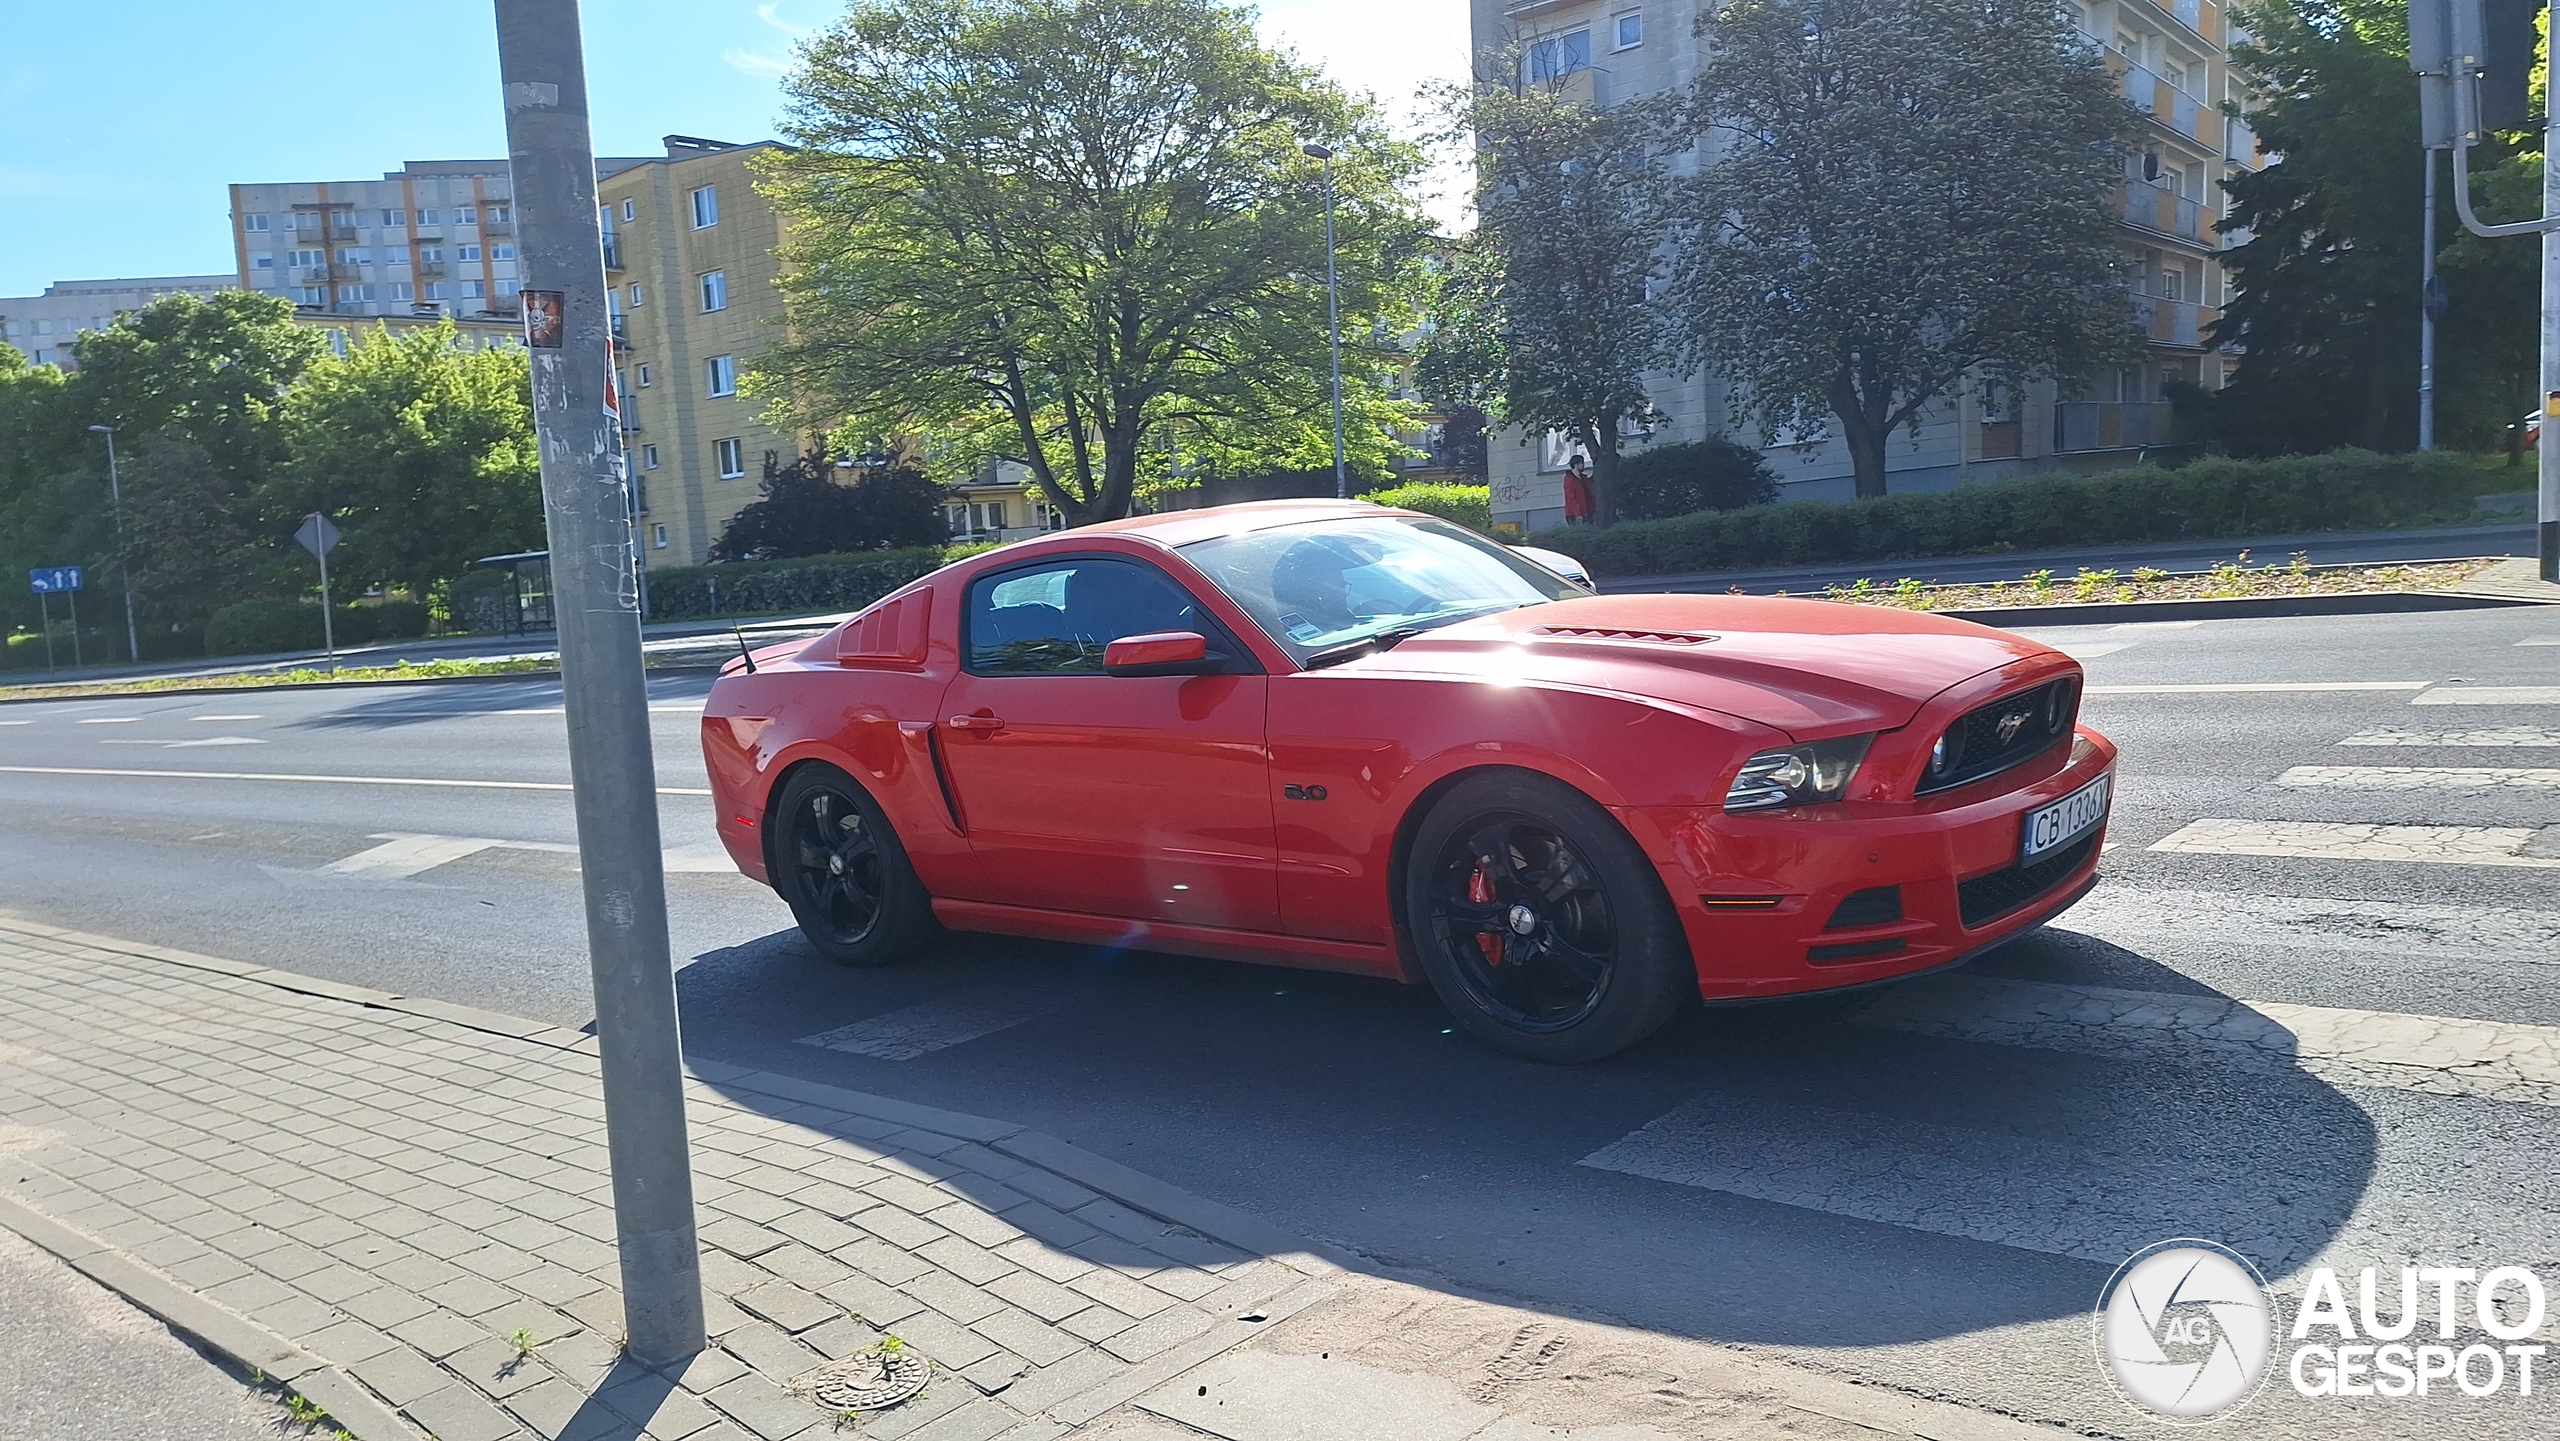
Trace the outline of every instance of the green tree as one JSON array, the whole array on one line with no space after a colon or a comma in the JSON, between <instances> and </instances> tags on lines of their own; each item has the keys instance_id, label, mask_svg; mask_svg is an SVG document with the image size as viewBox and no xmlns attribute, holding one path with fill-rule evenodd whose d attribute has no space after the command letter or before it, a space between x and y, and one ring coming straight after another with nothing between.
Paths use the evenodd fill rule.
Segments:
<instances>
[{"instance_id":1,"label":"green tree","mask_svg":"<svg viewBox=\"0 0 2560 1441\"><path fill-rule=\"evenodd\" d=\"M1458 138L1472 140L1477 172L1477 229L1456 249L1434 307L1434 326L1417 373L1422 389L1436 397L1472 405L1511 427L1570 434L1590 458L1595 522L1606 525L1618 518L1621 445L1628 431L1658 419L1644 377L1672 360L1672 333L1651 292L1666 226L1656 195L1666 181L1648 143L1651 112L1632 108L1605 112L1572 98L1555 84L1517 83L1522 57L1509 54L1489 65L1506 76L1449 97Z\"/></svg>"},{"instance_id":2,"label":"green tree","mask_svg":"<svg viewBox=\"0 0 2560 1441\"><path fill-rule=\"evenodd\" d=\"M270 518L289 531L292 517L315 510L332 515L346 537L332 556L333 573L355 583L389 582L420 593L457 575L479 556L539 546L544 529L526 353L517 348L459 349L450 323L394 337L380 326L342 356L320 360L286 399L283 420L291 461L266 496Z\"/></svg>"},{"instance_id":3,"label":"green tree","mask_svg":"<svg viewBox=\"0 0 2560 1441\"><path fill-rule=\"evenodd\" d=\"M137 442L154 431L201 446L229 496L244 497L271 474L284 455L279 413L282 397L328 349L323 335L293 323L293 305L278 297L227 289L207 299L170 295L79 340L78 369L69 380L68 402L93 422L117 425L120 441Z\"/></svg>"},{"instance_id":4,"label":"green tree","mask_svg":"<svg viewBox=\"0 0 2560 1441\"><path fill-rule=\"evenodd\" d=\"M839 466L820 439L820 443L788 466L767 468L760 498L731 517L709 555L714 562L752 561L939 545L948 537L939 488L909 464Z\"/></svg>"},{"instance_id":5,"label":"green tree","mask_svg":"<svg viewBox=\"0 0 2560 1441\"><path fill-rule=\"evenodd\" d=\"M1976 375L2010 385L2083 374L2138 353L2118 260L2112 201L2135 116L2061 8L2039 0L1727 0L1699 22L1710 52L1671 143L1700 146L1711 161L1691 184L1666 192L1681 230L1674 296L1689 359L1735 383L1737 400L1757 413L1766 437L1835 428L1851 454L1859 496L1884 494L1888 438Z\"/></svg>"},{"instance_id":6,"label":"green tree","mask_svg":"<svg viewBox=\"0 0 2560 1441\"><path fill-rule=\"evenodd\" d=\"M138 600L146 597L154 631L188 632L222 607L267 591L278 560L276 535L262 535L255 508L237 503L207 448L167 430L150 432L120 456L125 526L117 560L128 568Z\"/></svg>"},{"instance_id":7,"label":"green tree","mask_svg":"<svg viewBox=\"0 0 2560 1441\"><path fill-rule=\"evenodd\" d=\"M65 549L82 524L79 509L81 443L95 441L75 419L65 399L66 375L55 366L33 366L12 346L0 345L0 566L0 577L23 576L30 567L93 559L97 551ZM23 584L0 585L0 614L9 629L35 626L39 613L39 603ZM97 483L104 483L101 464Z\"/></svg>"},{"instance_id":8,"label":"green tree","mask_svg":"<svg viewBox=\"0 0 2560 1441\"><path fill-rule=\"evenodd\" d=\"M772 190L792 224L785 281L791 336L755 369L802 428L927 435L943 463L966 468L993 454L1020 458L1051 502L1079 524L1125 515L1142 482L1173 472L1191 452L1230 466L1253 454L1281 466L1330 448L1322 174L1301 143L1334 145L1347 371L1356 416L1403 418L1383 397L1422 226L1402 191L1421 166L1417 152L1385 135L1375 114L1307 67L1258 45L1249 14L1206 0L861 0L842 24L804 44L785 133L795 146L769 161Z\"/></svg>"},{"instance_id":9,"label":"green tree","mask_svg":"<svg viewBox=\"0 0 2560 1441\"><path fill-rule=\"evenodd\" d=\"M2224 182L2234 202L2231 224L2250 237L2224 257L2236 289L2211 336L2240 354L2232 383L2208 402L2213 437L2233 453L2256 455L2323 451L2343 446L2396 451L2414 445L2423 235L2423 176L2416 87L2407 68L2406 8L2376 0L2284 0L2245 12L2255 42L2234 46L2234 58L2260 75L2265 102L2246 116L2264 144L2284 162ZM2539 250L2529 239L2482 239L2463 232L2451 210L2449 178L2440 170L2439 265L2452 301L2437 340L2438 435L2451 443L2487 449L2534 399ZM2539 212L2540 158L2495 141L2475 161L2475 195L2484 219L2520 218Z\"/></svg>"}]
</instances>

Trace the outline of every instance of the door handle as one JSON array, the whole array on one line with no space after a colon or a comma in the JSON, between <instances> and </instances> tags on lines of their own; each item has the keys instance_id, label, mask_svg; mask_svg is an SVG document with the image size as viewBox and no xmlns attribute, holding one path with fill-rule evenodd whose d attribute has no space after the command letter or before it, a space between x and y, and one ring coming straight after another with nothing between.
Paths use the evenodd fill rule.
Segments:
<instances>
[{"instance_id":1,"label":"door handle","mask_svg":"<svg viewBox=\"0 0 2560 1441\"><path fill-rule=\"evenodd\" d=\"M969 733L990 734L1004 728L1005 723L1001 718L983 712L978 714L951 716L946 723L954 730Z\"/></svg>"}]
</instances>

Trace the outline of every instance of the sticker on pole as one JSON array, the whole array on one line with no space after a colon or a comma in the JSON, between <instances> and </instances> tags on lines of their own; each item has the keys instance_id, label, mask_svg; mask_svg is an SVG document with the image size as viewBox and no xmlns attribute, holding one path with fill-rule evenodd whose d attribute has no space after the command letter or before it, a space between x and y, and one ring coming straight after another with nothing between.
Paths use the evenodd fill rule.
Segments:
<instances>
[{"instance_id":1,"label":"sticker on pole","mask_svg":"<svg viewBox=\"0 0 2560 1441\"><path fill-rule=\"evenodd\" d=\"M565 320L564 292L528 289L520 292L526 330L526 343L530 348L561 349Z\"/></svg>"},{"instance_id":2,"label":"sticker on pole","mask_svg":"<svg viewBox=\"0 0 2560 1441\"><path fill-rule=\"evenodd\" d=\"M325 558L327 553L339 542L341 531L321 513L311 513L295 533L295 539L316 557Z\"/></svg>"}]
</instances>

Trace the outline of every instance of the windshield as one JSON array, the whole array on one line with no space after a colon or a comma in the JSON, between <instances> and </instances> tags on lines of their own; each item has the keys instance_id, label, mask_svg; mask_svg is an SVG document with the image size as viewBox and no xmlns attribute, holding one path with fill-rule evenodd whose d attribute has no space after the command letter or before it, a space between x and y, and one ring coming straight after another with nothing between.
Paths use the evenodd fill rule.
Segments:
<instances>
[{"instance_id":1,"label":"windshield","mask_svg":"<svg viewBox=\"0 0 2560 1441\"><path fill-rule=\"evenodd\" d=\"M1181 547L1181 554L1220 587L1301 664L1320 654L1364 641L1536 603L1584 596L1588 592L1476 534L1436 519L1379 516L1317 522L1209 539Z\"/></svg>"}]
</instances>

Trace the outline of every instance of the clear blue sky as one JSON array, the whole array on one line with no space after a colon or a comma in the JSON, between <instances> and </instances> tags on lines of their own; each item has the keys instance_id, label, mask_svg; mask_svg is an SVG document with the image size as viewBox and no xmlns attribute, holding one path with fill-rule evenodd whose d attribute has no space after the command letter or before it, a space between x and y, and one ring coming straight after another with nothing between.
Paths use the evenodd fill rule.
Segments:
<instances>
[{"instance_id":1,"label":"clear blue sky","mask_svg":"<svg viewBox=\"0 0 2560 1441\"><path fill-rule=\"evenodd\" d=\"M227 226L228 183L370 178L412 159L503 157L505 150L489 0L431 0L273 5L229 0L6 0L5 43L0 43L0 104L14 141L0 156L0 295L34 295L55 280L228 271L232 262ZM815 0L583 0L598 152L652 155L668 132L744 141L769 137L780 104L776 82L796 34L831 22L844 6ZM1463 0L1266 0L1264 31L1398 110L1418 83L1464 70L1466 11Z\"/></svg>"}]
</instances>

